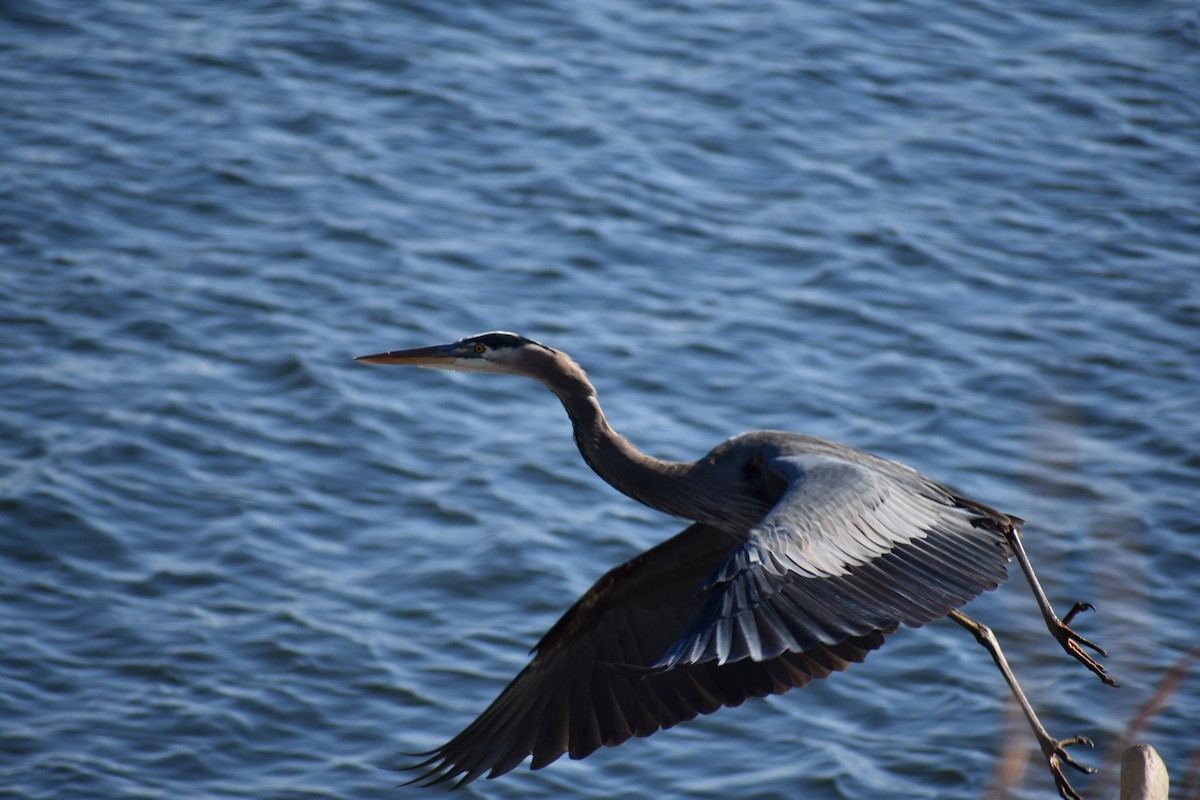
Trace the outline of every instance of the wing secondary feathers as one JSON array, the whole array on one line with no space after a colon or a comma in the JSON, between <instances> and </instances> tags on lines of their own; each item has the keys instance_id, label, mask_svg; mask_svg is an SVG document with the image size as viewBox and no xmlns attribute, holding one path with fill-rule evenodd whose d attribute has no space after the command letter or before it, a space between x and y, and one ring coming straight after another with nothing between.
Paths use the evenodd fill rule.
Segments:
<instances>
[{"instance_id":1,"label":"wing secondary feathers","mask_svg":"<svg viewBox=\"0 0 1200 800\"><path fill-rule=\"evenodd\" d=\"M731 534L696 523L678 535L607 573L552 627L535 648L534 659L471 725L412 768L423 771L412 782L425 784L466 783L486 774L492 778L511 770L531 755L533 769L543 767L566 753L580 759L602 746L615 746L632 737L642 737L725 706L739 706L746 698L784 692L848 667L882 644L884 632L874 631L763 661L748 660L722 665L713 662L683 666L658 674L637 675L611 666L619 664L649 667L676 641L705 605L704 582L739 543Z\"/></svg>"},{"instance_id":2,"label":"wing secondary feathers","mask_svg":"<svg viewBox=\"0 0 1200 800\"><path fill-rule=\"evenodd\" d=\"M1003 534L1021 521L963 499L919 475L821 455L790 455L773 458L763 466L789 486L778 503L723 560L707 582L708 593L698 615L654 668L660 670L691 664L771 659L789 651L805 651L904 624L918 626L941 617L1004 581L1012 552Z\"/></svg>"},{"instance_id":3,"label":"wing secondary feathers","mask_svg":"<svg viewBox=\"0 0 1200 800\"><path fill-rule=\"evenodd\" d=\"M1060 620L1042 589L1020 540L1020 520L960 497L901 464L826 439L781 431L752 431L727 439L696 461L664 461L641 452L608 424L586 372L564 353L511 333L491 331L447 344L378 353L360 360L522 376L537 380L558 397L571 420L575 441L585 462L615 489L655 510L697 522L682 533L606 574L535 645L533 660L471 725L412 768L421 771L411 783L461 785L485 774L496 778L531 756L534 770L568 753L575 759L755 696L784 692L861 660L901 624L916 626L949 615L989 651L1031 726L1063 798L1079 798L1063 774L1063 764L1088 772L1065 748L1089 741L1080 735L1056 741L1041 724L1006 661L991 630L955 609L1006 579L1008 561L1015 556L1037 600L1048 629L1065 650L1109 684L1117 685L1082 647L1105 652L1069 627L1074 616L1093 606L1079 602Z\"/></svg>"},{"instance_id":4,"label":"wing secondary feathers","mask_svg":"<svg viewBox=\"0 0 1200 800\"><path fill-rule=\"evenodd\" d=\"M752 697L783 692L848 667L882 644L884 634L904 623L915 627L938 618L1005 580L1010 551L1003 532L1021 521L963 499L914 473L812 454L778 456L764 463L769 479L788 486L777 505L741 539L701 522L605 574L537 643L533 660L471 725L412 768L422 771L412 782L460 784L510 771L531 755L535 770L566 754L580 759L602 746L614 746Z\"/></svg>"}]
</instances>

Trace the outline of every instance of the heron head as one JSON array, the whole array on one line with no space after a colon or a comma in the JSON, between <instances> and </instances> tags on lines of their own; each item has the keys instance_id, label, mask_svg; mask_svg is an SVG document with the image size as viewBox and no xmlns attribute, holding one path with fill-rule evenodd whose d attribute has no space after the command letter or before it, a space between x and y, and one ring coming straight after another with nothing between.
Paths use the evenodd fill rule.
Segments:
<instances>
[{"instance_id":1,"label":"heron head","mask_svg":"<svg viewBox=\"0 0 1200 800\"><path fill-rule=\"evenodd\" d=\"M540 373L538 366L549 356L557 355L557 351L514 333L495 331L470 336L448 344L385 352L359 357L355 360L371 363L411 365L442 370L520 375L538 378Z\"/></svg>"}]
</instances>

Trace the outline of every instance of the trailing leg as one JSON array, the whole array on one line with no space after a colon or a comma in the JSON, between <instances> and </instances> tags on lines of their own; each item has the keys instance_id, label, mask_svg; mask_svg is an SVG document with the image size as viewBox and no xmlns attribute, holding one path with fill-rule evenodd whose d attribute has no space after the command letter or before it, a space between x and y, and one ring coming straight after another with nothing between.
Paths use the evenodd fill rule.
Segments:
<instances>
[{"instance_id":1,"label":"trailing leg","mask_svg":"<svg viewBox=\"0 0 1200 800\"><path fill-rule=\"evenodd\" d=\"M1071 745L1082 744L1092 746L1092 742L1084 736L1076 736L1061 740L1054 739L1043 726L1016 679L1007 662L993 633L988 627L958 611L951 611L948 617L973 633L978 642L988 650L1001 672L1033 730L1053 776L1060 795L1066 800L1083 800L1064 775L1062 767L1066 764L1084 773L1094 773L1094 769L1083 765L1073 759L1065 749Z\"/></svg>"}]
</instances>

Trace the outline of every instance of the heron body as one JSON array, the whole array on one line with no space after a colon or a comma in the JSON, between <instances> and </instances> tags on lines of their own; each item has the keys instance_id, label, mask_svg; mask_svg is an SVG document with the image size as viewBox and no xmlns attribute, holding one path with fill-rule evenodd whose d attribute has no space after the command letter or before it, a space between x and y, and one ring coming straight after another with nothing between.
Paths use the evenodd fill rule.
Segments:
<instances>
[{"instance_id":1,"label":"heron body","mask_svg":"<svg viewBox=\"0 0 1200 800\"><path fill-rule=\"evenodd\" d=\"M531 662L477 719L420 764L419 782L463 784L483 775L500 776L531 756L534 770L568 753L574 759L753 697L784 692L860 662L900 625L918 626L948 616L971 630L988 648L1023 706L1064 797L1077 797L1060 770L1063 763L1085 770L1064 751L1081 737L1058 742L1045 732L986 628L956 609L1003 581L1014 555L1028 578L1051 631L1069 652L1111 684L1102 667L1079 648L1079 642L1097 649L1067 626L1082 604L1060 622L1041 592L1020 542L1019 519L960 496L906 466L833 441L796 433L761 430L732 437L695 462L667 462L645 455L609 426L585 372L566 354L512 333L491 331L448 344L363 356L362 361L525 376L539 381L559 398L572 422L575 441L587 465L615 488L650 507L693 522L683 532L604 574L536 644Z\"/></svg>"}]
</instances>

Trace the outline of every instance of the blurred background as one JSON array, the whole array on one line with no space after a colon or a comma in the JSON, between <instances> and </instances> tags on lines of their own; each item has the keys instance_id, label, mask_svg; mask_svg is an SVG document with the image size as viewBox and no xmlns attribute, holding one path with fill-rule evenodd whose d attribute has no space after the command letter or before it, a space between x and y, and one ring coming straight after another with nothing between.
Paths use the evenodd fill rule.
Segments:
<instances>
[{"instance_id":1,"label":"blurred background","mask_svg":"<svg viewBox=\"0 0 1200 800\"><path fill-rule=\"evenodd\" d=\"M967 608L993 628L1052 734L1091 736L1097 749L1077 754L1106 773L1073 780L1085 795L1115 797L1113 762L1125 736L1154 745L1195 797L1200 683L1190 668L1200 590L1196 503L1200 479L1200 14L1194 2L668 2L510 2L6 0L0 21L0 798L393 798L433 793L395 787L397 752L433 748L467 724L523 665L536 638L604 571L683 527L615 493L583 465L556 400L533 382L355 365L353 356L508 328L572 353L590 372L614 426L655 456L689 460L744 429L777 428L828 436L904 461L978 499L1028 519L1025 544L1056 607L1095 602L1075 626L1107 648L1120 689L1108 689L1057 647L1020 576ZM790 695L752 702L586 759L472 784L462 797L1053 797L1053 784L987 653L955 624L900 631L864 664Z\"/></svg>"}]
</instances>

